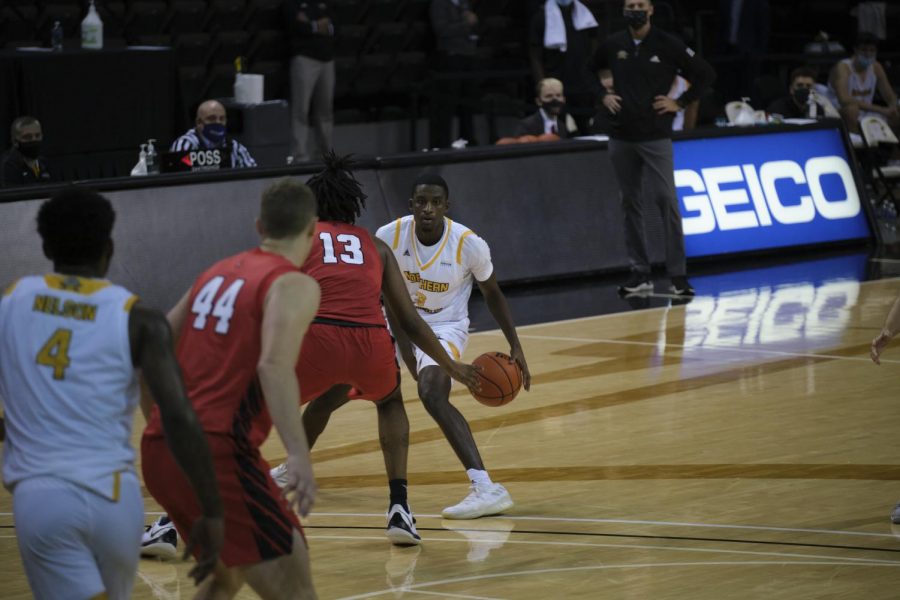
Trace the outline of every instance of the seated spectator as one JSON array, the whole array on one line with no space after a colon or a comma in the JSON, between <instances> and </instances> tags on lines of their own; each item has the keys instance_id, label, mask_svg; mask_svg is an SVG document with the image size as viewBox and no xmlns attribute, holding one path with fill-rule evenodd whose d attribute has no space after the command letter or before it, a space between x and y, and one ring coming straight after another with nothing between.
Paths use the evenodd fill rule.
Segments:
<instances>
[{"instance_id":1,"label":"seated spectator","mask_svg":"<svg viewBox=\"0 0 900 600\"><path fill-rule=\"evenodd\" d=\"M254 167L258 165L244 145L227 135L227 118L224 106L216 100L208 100L200 104L197 110L195 126L173 142L170 151L222 148L229 148L231 153L231 164L232 168Z\"/></svg>"},{"instance_id":2,"label":"seated spectator","mask_svg":"<svg viewBox=\"0 0 900 600\"><path fill-rule=\"evenodd\" d=\"M0 159L0 187L11 187L15 186L49 182L51 177L45 163L41 157L42 130L40 122L36 118L29 116L21 116L13 121L10 132L12 146Z\"/></svg>"},{"instance_id":3,"label":"seated spectator","mask_svg":"<svg viewBox=\"0 0 900 600\"><path fill-rule=\"evenodd\" d=\"M816 91L816 71L810 67L798 67L791 72L788 94L773 101L766 110L770 114L778 114L787 119L804 118L810 118L809 98L812 97L814 102L818 105L816 112L817 116L837 117L838 113L830 101Z\"/></svg>"},{"instance_id":4,"label":"seated spectator","mask_svg":"<svg viewBox=\"0 0 900 600\"><path fill-rule=\"evenodd\" d=\"M833 90L840 104L840 113L849 131L860 134L859 118L870 115L876 115L888 122L895 129L900 123L900 111L898 111L897 98L882 66L877 60L877 38L869 33L860 33L854 48L854 56L840 61L832 68L829 78L829 85ZM874 104L876 88L886 106Z\"/></svg>"},{"instance_id":5,"label":"seated spectator","mask_svg":"<svg viewBox=\"0 0 900 600\"><path fill-rule=\"evenodd\" d=\"M672 126L672 131L688 131L694 129L696 126L699 110L699 98L692 101L675 113ZM677 74L667 95L671 99L677 99L690 88L690 83L684 78Z\"/></svg>"},{"instance_id":6,"label":"seated spectator","mask_svg":"<svg viewBox=\"0 0 900 600\"><path fill-rule=\"evenodd\" d=\"M554 78L547 78L540 81L537 86L537 94L535 102L539 108L537 112L519 121L514 135L517 137L525 135L539 136L543 134L555 134L563 139L568 138L577 133L577 126L571 116L566 113L565 108L566 103L562 81Z\"/></svg>"}]
</instances>

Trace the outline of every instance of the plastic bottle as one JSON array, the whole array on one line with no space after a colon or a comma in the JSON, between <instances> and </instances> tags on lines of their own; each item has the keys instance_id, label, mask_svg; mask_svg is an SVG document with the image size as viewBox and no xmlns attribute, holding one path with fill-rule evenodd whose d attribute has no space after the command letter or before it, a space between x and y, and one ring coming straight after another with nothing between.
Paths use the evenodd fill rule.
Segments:
<instances>
[{"instance_id":1,"label":"plastic bottle","mask_svg":"<svg viewBox=\"0 0 900 600\"><path fill-rule=\"evenodd\" d=\"M63 38L64 34L63 29L61 24L59 20L55 21L51 31L51 44L52 50L57 52L62 51L63 47Z\"/></svg>"},{"instance_id":2,"label":"plastic bottle","mask_svg":"<svg viewBox=\"0 0 900 600\"><path fill-rule=\"evenodd\" d=\"M147 175L147 144L141 144L141 150L139 154L139 161L132 170L131 173L132 176L138 176Z\"/></svg>"},{"instance_id":3,"label":"plastic bottle","mask_svg":"<svg viewBox=\"0 0 900 600\"><path fill-rule=\"evenodd\" d=\"M102 49L103 45L103 24L97 12L94 4L94 0L91 0L87 14L81 24L81 35L82 39L81 44L82 48L89 49Z\"/></svg>"},{"instance_id":4,"label":"plastic bottle","mask_svg":"<svg viewBox=\"0 0 900 600\"><path fill-rule=\"evenodd\" d=\"M815 94L813 90L811 90L807 99L808 115L809 119L818 119L818 105L816 101Z\"/></svg>"},{"instance_id":5,"label":"plastic bottle","mask_svg":"<svg viewBox=\"0 0 900 600\"><path fill-rule=\"evenodd\" d=\"M155 139L149 139L148 141L146 153L146 162L147 172L151 174L159 173L159 168L158 155L154 145Z\"/></svg>"}]
</instances>

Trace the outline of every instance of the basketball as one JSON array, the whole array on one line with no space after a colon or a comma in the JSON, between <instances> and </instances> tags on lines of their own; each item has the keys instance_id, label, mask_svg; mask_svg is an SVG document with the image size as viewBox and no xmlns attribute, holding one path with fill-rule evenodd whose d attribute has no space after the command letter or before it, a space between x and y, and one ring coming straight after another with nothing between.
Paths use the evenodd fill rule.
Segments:
<instances>
[{"instance_id":1,"label":"basketball","mask_svg":"<svg viewBox=\"0 0 900 600\"><path fill-rule=\"evenodd\" d=\"M481 382L481 391L473 394L474 398L485 405L494 407L506 405L515 398L522 386L523 379L521 370L511 357L501 352L489 352L478 356L472 364L481 368L479 375Z\"/></svg>"}]
</instances>

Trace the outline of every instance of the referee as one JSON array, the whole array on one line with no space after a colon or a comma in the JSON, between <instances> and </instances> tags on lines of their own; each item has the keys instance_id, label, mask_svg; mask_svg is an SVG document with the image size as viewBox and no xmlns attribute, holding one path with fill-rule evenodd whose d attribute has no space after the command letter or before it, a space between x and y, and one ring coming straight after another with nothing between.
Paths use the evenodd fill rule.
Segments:
<instances>
[{"instance_id":1,"label":"referee","mask_svg":"<svg viewBox=\"0 0 900 600\"><path fill-rule=\"evenodd\" d=\"M621 192L625 221L625 237L632 273L628 281L618 289L621 294L653 291L644 227L644 207L650 200L660 207L665 235L666 264L673 294L692 297L694 291L686 277L684 239L674 180L672 141L672 125L674 114L703 95L716 77L713 68L674 36L651 26L650 21L654 11L652 0L624 0L624 17L628 24L628 30L611 34L599 47L594 58L593 70L611 69L613 76L613 92L601 87L601 99L610 122L609 153ZM677 74L690 81L690 88L675 100L666 96Z\"/></svg>"}]
</instances>

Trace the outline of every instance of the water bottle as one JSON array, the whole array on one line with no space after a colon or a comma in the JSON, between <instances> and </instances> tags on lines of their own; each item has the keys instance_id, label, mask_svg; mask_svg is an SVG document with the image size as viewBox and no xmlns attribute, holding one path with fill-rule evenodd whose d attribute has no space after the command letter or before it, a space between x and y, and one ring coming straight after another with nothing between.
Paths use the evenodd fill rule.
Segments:
<instances>
[{"instance_id":1,"label":"water bottle","mask_svg":"<svg viewBox=\"0 0 900 600\"><path fill-rule=\"evenodd\" d=\"M94 0L91 0L88 12L81 24L81 47L87 49L102 49L103 45L103 24L97 12L94 4Z\"/></svg>"},{"instance_id":2,"label":"water bottle","mask_svg":"<svg viewBox=\"0 0 900 600\"><path fill-rule=\"evenodd\" d=\"M59 20L54 22L51 33L51 42L52 50L57 52L62 51L63 47L63 29Z\"/></svg>"},{"instance_id":3,"label":"water bottle","mask_svg":"<svg viewBox=\"0 0 900 600\"><path fill-rule=\"evenodd\" d=\"M818 119L818 106L813 90L811 90L807 99L808 117L811 119Z\"/></svg>"}]
</instances>

